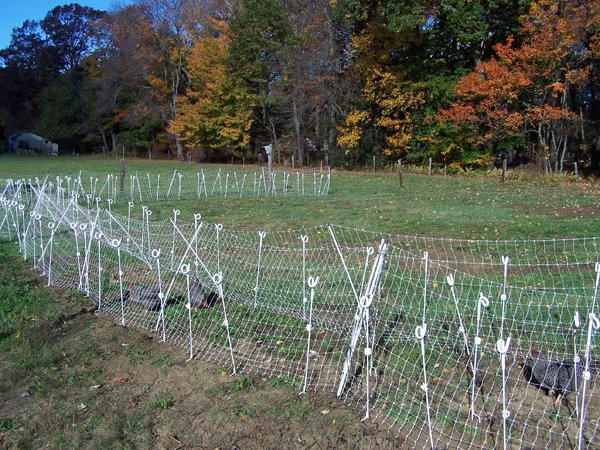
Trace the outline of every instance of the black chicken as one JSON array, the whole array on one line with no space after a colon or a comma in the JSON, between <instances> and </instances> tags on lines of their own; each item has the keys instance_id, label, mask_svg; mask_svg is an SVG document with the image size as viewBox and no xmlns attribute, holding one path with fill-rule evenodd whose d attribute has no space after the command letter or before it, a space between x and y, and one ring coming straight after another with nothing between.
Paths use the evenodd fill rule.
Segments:
<instances>
[{"instance_id":1,"label":"black chicken","mask_svg":"<svg viewBox=\"0 0 600 450\"><path fill-rule=\"evenodd\" d=\"M140 305L144 308L151 311L159 310L161 305L159 284L155 283L145 287L139 286L129 283L127 290L123 296L124 300L129 300ZM202 284L196 276L193 280L190 280L190 303L192 307L201 308L209 308L214 306L220 298L218 294L214 291L206 295Z\"/></svg>"},{"instance_id":2,"label":"black chicken","mask_svg":"<svg viewBox=\"0 0 600 450\"><path fill-rule=\"evenodd\" d=\"M545 390L556 397L554 402L555 406L559 404L562 397L574 391L576 386L580 385L583 369L582 364L575 365L574 360L569 360L557 361L544 358L536 348L531 348L529 361L532 365L526 365L524 369L529 382Z\"/></svg>"},{"instance_id":3,"label":"black chicken","mask_svg":"<svg viewBox=\"0 0 600 450\"><path fill-rule=\"evenodd\" d=\"M206 295L203 286L198 277L194 277L190 282L190 296L189 300L192 307L201 308L210 308L214 306L220 298L218 294L213 291Z\"/></svg>"},{"instance_id":4,"label":"black chicken","mask_svg":"<svg viewBox=\"0 0 600 450\"><path fill-rule=\"evenodd\" d=\"M153 284L146 287L139 286L129 283L128 286L127 291L124 296L124 300L129 300L139 305L148 310L153 311L160 309L161 301L159 295L160 291L160 287L158 283Z\"/></svg>"}]
</instances>

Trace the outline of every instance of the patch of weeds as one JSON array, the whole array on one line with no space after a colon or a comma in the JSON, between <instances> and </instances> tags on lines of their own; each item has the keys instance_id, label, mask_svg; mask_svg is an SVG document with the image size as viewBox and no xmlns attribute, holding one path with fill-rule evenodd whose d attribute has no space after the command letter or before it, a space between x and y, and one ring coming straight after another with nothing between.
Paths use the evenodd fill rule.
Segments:
<instances>
[{"instance_id":1,"label":"patch of weeds","mask_svg":"<svg viewBox=\"0 0 600 450\"><path fill-rule=\"evenodd\" d=\"M44 325L28 326L21 327L19 339L15 342L7 353L9 353L9 357L13 364L13 368L11 376L16 379L31 375L32 371L38 368L44 368L51 367L64 359L66 355L63 341L59 339L57 340L55 335L45 323Z\"/></svg>"},{"instance_id":2,"label":"patch of weeds","mask_svg":"<svg viewBox=\"0 0 600 450\"><path fill-rule=\"evenodd\" d=\"M217 375L221 376L222 377L228 377L231 375L231 371L227 368L226 367L222 367L220 368L219 368L215 371Z\"/></svg>"},{"instance_id":3,"label":"patch of weeds","mask_svg":"<svg viewBox=\"0 0 600 450\"><path fill-rule=\"evenodd\" d=\"M270 408L269 407L268 413L271 415L279 415L281 412L280 408L278 406L274 406Z\"/></svg>"},{"instance_id":4,"label":"patch of weeds","mask_svg":"<svg viewBox=\"0 0 600 450\"><path fill-rule=\"evenodd\" d=\"M90 432L96 429L102 423L102 419L96 416L92 416L88 418L88 419L84 424L84 428L86 432Z\"/></svg>"},{"instance_id":5,"label":"patch of weeds","mask_svg":"<svg viewBox=\"0 0 600 450\"><path fill-rule=\"evenodd\" d=\"M65 447L67 443L67 439L62 429L56 429L58 430L54 430L49 434L50 446L49 444L50 447L59 448L63 448Z\"/></svg>"},{"instance_id":6,"label":"patch of weeds","mask_svg":"<svg viewBox=\"0 0 600 450\"><path fill-rule=\"evenodd\" d=\"M337 423L341 425L343 427L350 427L354 424L356 423L356 419L354 415L352 413L348 412L342 412L337 418Z\"/></svg>"},{"instance_id":7,"label":"patch of weeds","mask_svg":"<svg viewBox=\"0 0 600 450\"><path fill-rule=\"evenodd\" d=\"M461 433L466 433L473 436L478 437L484 437L486 436L486 432L484 430L470 426L465 425L461 425L461 426L456 427L456 430Z\"/></svg>"},{"instance_id":8,"label":"patch of weeds","mask_svg":"<svg viewBox=\"0 0 600 450\"><path fill-rule=\"evenodd\" d=\"M144 418L142 414L138 413L134 413L124 418L123 423L123 429L128 432L134 434L138 434L144 430ZM161 408L164 409L169 409L167 408Z\"/></svg>"},{"instance_id":9,"label":"patch of weeds","mask_svg":"<svg viewBox=\"0 0 600 450\"><path fill-rule=\"evenodd\" d=\"M80 378L78 374L69 372L68 373L64 372L57 366L51 366L41 371L34 374L30 384L36 392L46 395L49 395L53 398L61 398L66 395L65 391L61 389L64 386L77 384L79 382Z\"/></svg>"},{"instance_id":10,"label":"patch of weeds","mask_svg":"<svg viewBox=\"0 0 600 450\"><path fill-rule=\"evenodd\" d=\"M14 253L13 244L6 242L0 242L0 265L3 269L0 273L0 343L9 351L22 340L23 328L40 321L40 318L52 319L58 316L59 307L48 291L44 290L36 273L27 269L28 263Z\"/></svg>"},{"instance_id":11,"label":"patch of weeds","mask_svg":"<svg viewBox=\"0 0 600 450\"><path fill-rule=\"evenodd\" d=\"M87 339L85 340L79 341L76 348L77 353L79 353L83 355L86 355L94 353L97 349L98 343Z\"/></svg>"},{"instance_id":12,"label":"patch of weeds","mask_svg":"<svg viewBox=\"0 0 600 450\"><path fill-rule=\"evenodd\" d=\"M155 438L150 432L146 431L142 434L142 439L140 440L146 444L147 448L155 448Z\"/></svg>"},{"instance_id":13,"label":"patch of weeds","mask_svg":"<svg viewBox=\"0 0 600 450\"><path fill-rule=\"evenodd\" d=\"M103 371L104 370L100 367L94 367L87 375L89 379L96 382L100 381Z\"/></svg>"},{"instance_id":14,"label":"patch of weeds","mask_svg":"<svg viewBox=\"0 0 600 450\"><path fill-rule=\"evenodd\" d=\"M168 367L172 365L171 356L165 353L160 353L152 356L150 360L150 365L153 367L160 368L164 368Z\"/></svg>"},{"instance_id":15,"label":"patch of weeds","mask_svg":"<svg viewBox=\"0 0 600 450\"><path fill-rule=\"evenodd\" d=\"M410 409L403 405L399 406L394 404L390 409L389 415L397 421L402 424L408 423L412 424L414 420L410 413Z\"/></svg>"},{"instance_id":16,"label":"patch of weeds","mask_svg":"<svg viewBox=\"0 0 600 450\"><path fill-rule=\"evenodd\" d=\"M246 404L242 403L237 403L233 406L232 410L235 415L240 416L251 416L252 414L252 409L247 406Z\"/></svg>"},{"instance_id":17,"label":"patch of weeds","mask_svg":"<svg viewBox=\"0 0 600 450\"><path fill-rule=\"evenodd\" d=\"M78 302L84 299L85 297L85 293L77 289L71 289L65 294L65 298L70 301L74 302Z\"/></svg>"},{"instance_id":18,"label":"patch of weeds","mask_svg":"<svg viewBox=\"0 0 600 450\"><path fill-rule=\"evenodd\" d=\"M156 400L158 401L151 402L149 406L153 409L161 409L165 410L169 409L174 406L174 401L170 400Z\"/></svg>"},{"instance_id":19,"label":"patch of weeds","mask_svg":"<svg viewBox=\"0 0 600 450\"><path fill-rule=\"evenodd\" d=\"M251 388L255 379L249 375L245 375L233 381L230 386L230 390L233 392L239 392L247 390Z\"/></svg>"},{"instance_id":20,"label":"patch of weeds","mask_svg":"<svg viewBox=\"0 0 600 450\"><path fill-rule=\"evenodd\" d=\"M267 386L274 388L286 386L299 387L301 386L301 382L299 378L295 375L289 374L280 374L279 376L272 378L267 381Z\"/></svg>"},{"instance_id":21,"label":"patch of weeds","mask_svg":"<svg viewBox=\"0 0 600 450\"><path fill-rule=\"evenodd\" d=\"M169 409L173 407L175 403L167 394L163 393L156 396L153 401L148 404L151 409L158 409L165 410Z\"/></svg>"},{"instance_id":22,"label":"patch of weeds","mask_svg":"<svg viewBox=\"0 0 600 450\"><path fill-rule=\"evenodd\" d=\"M11 419L7 420L0 420L0 432L6 432L17 429L21 426L18 422Z\"/></svg>"},{"instance_id":23,"label":"patch of weeds","mask_svg":"<svg viewBox=\"0 0 600 450\"><path fill-rule=\"evenodd\" d=\"M300 346L291 344L287 345L284 344L279 347L279 352L282 357L290 359L294 359L298 357L297 356L301 354L304 349Z\"/></svg>"},{"instance_id":24,"label":"patch of weeds","mask_svg":"<svg viewBox=\"0 0 600 450\"><path fill-rule=\"evenodd\" d=\"M39 392L43 392L47 388L47 384L44 379L37 375L36 375L32 384L35 390Z\"/></svg>"},{"instance_id":25,"label":"patch of weeds","mask_svg":"<svg viewBox=\"0 0 600 450\"><path fill-rule=\"evenodd\" d=\"M71 385L73 385L79 382L80 380L80 378L78 374L68 373L64 378L64 384Z\"/></svg>"},{"instance_id":26,"label":"patch of weeds","mask_svg":"<svg viewBox=\"0 0 600 450\"><path fill-rule=\"evenodd\" d=\"M295 398L291 401L286 403L283 412L284 416L289 418L298 419L304 418L307 414L309 409L308 403L302 398Z\"/></svg>"},{"instance_id":27,"label":"patch of weeds","mask_svg":"<svg viewBox=\"0 0 600 450\"><path fill-rule=\"evenodd\" d=\"M217 385L213 386L211 386L207 391L208 393L214 395L223 393L225 390L225 386L220 384Z\"/></svg>"},{"instance_id":28,"label":"patch of weeds","mask_svg":"<svg viewBox=\"0 0 600 450\"><path fill-rule=\"evenodd\" d=\"M145 358L145 357L150 355L150 351L148 350L143 350L139 351L135 350L128 350L127 353L128 358L127 363L129 365L137 365L142 364Z\"/></svg>"},{"instance_id":29,"label":"patch of weeds","mask_svg":"<svg viewBox=\"0 0 600 450\"><path fill-rule=\"evenodd\" d=\"M455 423L456 423L457 419L454 415L450 414L448 415L440 415L436 417L435 421L440 424L452 427Z\"/></svg>"}]
</instances>

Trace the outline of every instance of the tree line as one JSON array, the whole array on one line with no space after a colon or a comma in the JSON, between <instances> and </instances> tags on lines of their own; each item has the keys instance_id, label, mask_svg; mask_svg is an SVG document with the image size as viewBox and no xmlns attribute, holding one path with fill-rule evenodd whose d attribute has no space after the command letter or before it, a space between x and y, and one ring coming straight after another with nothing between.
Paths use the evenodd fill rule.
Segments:
<instances>
[{"instance_id":1,"label":"tree line","mask_svg":"<svg viewBox=\"0 0 600 450\"><path fill-rule=\"evenodd\" d=\"M267 143L273 143L277 157L303 165L319 159L341 166L362 166L373 159L421 163L429 158L457 169L490 166L505 158L512 164L530 164L549 172L563 172L574 162L593 171L600 172L600 0L136 0L108 12L74 4L54 7L40 22L29 20L13 30L9 46L0 51L0 124L5 136L19 130L32 130L67 149L79 152L120 152L124 148L139 155L215 161L255 157Z\"/></svg>"}]
</instances>

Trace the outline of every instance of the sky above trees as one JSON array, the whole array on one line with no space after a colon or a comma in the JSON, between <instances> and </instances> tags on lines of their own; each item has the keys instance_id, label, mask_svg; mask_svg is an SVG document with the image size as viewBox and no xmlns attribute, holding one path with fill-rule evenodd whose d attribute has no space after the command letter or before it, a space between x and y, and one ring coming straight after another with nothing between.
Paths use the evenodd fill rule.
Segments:
<instances>
[{"instance_id":1,"label":"sky above trees","mask_svg":"<svg viewBox=\"0 0 600 450\"><path fill-rule=\"evenodd\" d=\"M20 0L18 1L7 1L3 3L2 12L0 15L0 48L4 48L9 45L13 28L20 27L25 20L39 20L43 19L47 12L51 10L56 6L70 3L56 0ZM110 11L114 7L128 3L126 0L81 0L76 2L83 6L88 6L97 9Z\"/></svg>"}]
</instances>

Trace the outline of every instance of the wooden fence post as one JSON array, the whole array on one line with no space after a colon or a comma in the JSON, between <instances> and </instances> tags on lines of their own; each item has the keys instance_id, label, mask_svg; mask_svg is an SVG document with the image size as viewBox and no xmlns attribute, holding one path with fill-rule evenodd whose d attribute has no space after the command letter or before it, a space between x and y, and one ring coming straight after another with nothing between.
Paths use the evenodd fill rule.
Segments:
<instances>
[{"instance_id":1,"label":"wooden fence post","mask_svg":"<svg viewBox=\"0 0 600 450\"><path fill-rule=\"evenodd\" d=\"M428 175L431 176L432 174L432 159L433 158L429 157L428 162Z\"/></svg>"},{"instance_id":2,"label":"wooden fence post","mask_svg":"<svg viewBox=\"0 0 600 450\"><path fill-rule=\"evenodd\" d=\"M125 170L125 161L123 157L120 162L120 192L123 193L124 191Z\"/></svg>"},{"instance_id":3,"label":"wooden fence post","mask_svg":"<svg viewBox=\"0 0 600 450\"><path fill-rule=\"evenodd\" d=\"M508 159L504 158L502 164L502 168L501 183L504 184L506 180L507 164L507 160Z\"/></svg>"},{"instance_id":4,"label":"wooden fence post","mask_svg":"<svg viewBox=\"0 0 600 450\"><path fill-rule=\"evenodd\" d=\"M403 187L403 167L402 160L400 159L398 159L398 174L399 186L402 187Z\"/></svg>"}]
</instances>

